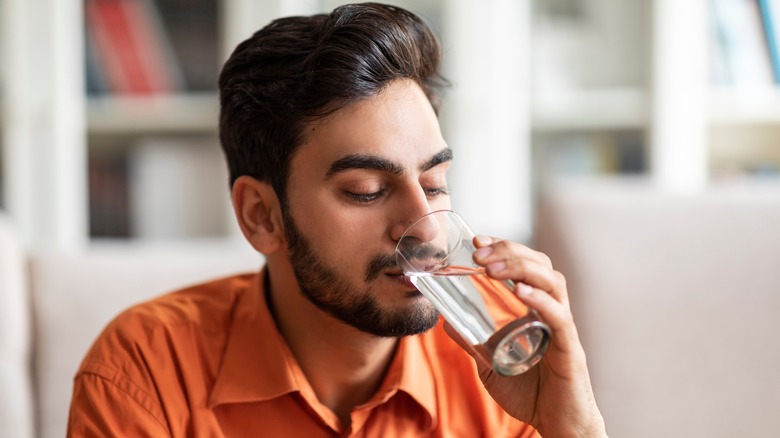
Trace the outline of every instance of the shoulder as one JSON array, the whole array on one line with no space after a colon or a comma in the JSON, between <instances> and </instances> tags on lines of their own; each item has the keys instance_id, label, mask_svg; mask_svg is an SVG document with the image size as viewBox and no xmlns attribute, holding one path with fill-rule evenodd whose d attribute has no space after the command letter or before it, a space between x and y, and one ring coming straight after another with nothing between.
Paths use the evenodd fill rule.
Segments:
<instances>
[{"instance_id":1,"label":"shoulder","mask_svg":"<svg viewBox=\"0 0 780 438\"><path fill-rule=\"evenodd\" d=\"M226 333L235 306L239 297L248 291L258 274L247 274L222 278L200 284L190 286L133 306L120 313L102 331L87 354L82 365L82 371L87 364L100 364L103 368L108 367L116 369L127 368L127 363L144 363L149 361L143 355L153 355L157 357L163 354L176 354L176 343L202 342L207 338Z\"/></svg>"},{"instance_id":2,"label":"shoulder","mask_svg":"<svg viewBox=\"0 0 780 438\"><path fill-rule=\"evenodd\" d=\"M257 279L257 274L246 274L221 278L177 290L131 307L121 313L109 324L108 329L119 329L136 325L140 328L151 328L163 326L175 326L185 324L197 324L208 330L210 326L219 324L229 317L238 298L249 290L251 285Z\"/></svg>"},{"instance_id":3,"label":"shoulder","mask_svg":"<svg viewBox=\"0 0 780 438\"><path fill-rule=\"evenodd\" d=\"M233 317L242 301L240 297L261 292L253 286L259 285L257 273L223 278L185 288L136 305L124 311L111 321L97 338L84 359L75 377L71 412L72 426L82 421L82 425L123 424L131 411L136 421L144 420L148 431L173 427L188 418L190 409L203 406L220 365ZM176 413L169 419L169 412ZM103 423L94 422L98 417Z\"/></svg>"}]
</instances>

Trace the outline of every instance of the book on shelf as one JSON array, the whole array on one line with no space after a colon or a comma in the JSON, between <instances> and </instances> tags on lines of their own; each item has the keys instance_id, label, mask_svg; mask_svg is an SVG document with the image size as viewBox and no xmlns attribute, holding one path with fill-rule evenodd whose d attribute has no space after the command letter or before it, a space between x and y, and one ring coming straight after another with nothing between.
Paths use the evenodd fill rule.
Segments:
<instances>
[{"instance_id":1,"label":"book on shelf","mask_svg":"<svg viewBox=\"0 0 780 438\"><path fill-rule=\"evenodd\" d=\"M4 184L6 180L5 181L4 169L5 171L4 160L4 155L2 150L0 147L0 211L6 209L5 200L5 188ZM2 129L2 126L0 126L0 129Z\"/></svg>"},{"instance_id":2,"label":"book on shelf","mask_svg":"<svg viewBox=\"0 0 780 438\"><path fill-rule=\"evenodd\" d=\"M109 89L104 72L100 64L94 39L89 37L85 37L85 58L86 88L87 94L92 95L107 93Z\"/></svg>"},{"instance_id":3,"label":"book on shelf","mask_svg":"<svg viewBox=\"0 0 780 438\"><path fill-rule=\"evenodd\" d=\"M216 87L221 62L218 26L219 6L220 2L216 0L156 0L156 5L176 54L180 63L187 89L191 91L213 91Z\"/></svg>"},{"instance_id":4,"label":"book on shelf","mask_svg":"<svg viewBox=\"0 0 780 438\"><path fill-rule=\"evenodd\" d=\"M132 229L130 221L129 189L128 182L128 158L119 148L99 148L90 151L88 163L89 209L90 237L103 238L126 238L132 236Z\"/></svg>"},{"instance_id":5,"label":"book on shelf","mask_svg":"<svg viewBox=\"0 0 780 438\"><path fill-rule=\"evenodd\" d=\"M712 72L715 85L728 86L743 89L768 88L774 86L774 76L770 59L770 53L764 31L764 21L758 0L710 0L711 10L711 30L713 35Z\"/></svg>"},{"instance_id":6,"label":"book on shelf","mask_svg":"<svg viewBox=\"0 0 780 438\"><path fill-rule=\"evenodd\" d=\"M132 238L154 240L164 240L188 238L219 237L227 235L230 229L230 199L227 170L216 137L206 136L185 138L147 137L126 143L121 140L112 140L90 150L89 159L89 195L90 233L92 237L109 238Z\"/></svg>"},{"instance_id":7,"label":"book on shelf","mask_svg":"<svg viewBox=\"0 0 780 438\"><path fill-rule=\"evenodd\" d=\"M536 174L543 179L562 177L575 177L612 174L640 174L647 171L644 134L639 130L621 130L609 133L597 132L562 132L535 134L533 138L533 152L534 168L544 169Z\"/></svg>"},{"instance_id":8,"label":"book on shelf","mask_svg":"<svg viewBox=\"0 0 780 438\"><path fill-rule=\"evenodd\" d=\"M772 66L775 84L780 84L780 0L757 0L759 4L762 18L764 34L766 39L767 45Z\"/></svg>"},{"instance_id":9,"label":"book on shelf","mask_svg":"<svg viewBox=\"0 0 780 438\"><path fill-rule=\"evenodd\" d=\"M208 136L200 138L193 137L180 139L168 138L146 138L134 143L128 152L129 171L128 176L130 220L133 226L133 237L144 239L159 240L198 237L218 237L228 234L230 202L227 171L217 139Z\"/></svg>"},{"instance_id":10,"label":"book on shelf","mask_svg":"<svg viewBox=\"0 0 780 438\"><path fill-rule=\"evenodd\" d=\"M87 57L87 89L92 91L143 95L181 91L185 87L179 64L164 25L155 4L150 0L87 0L85 4L86 43Z\"/></svg>"}]
</instances>

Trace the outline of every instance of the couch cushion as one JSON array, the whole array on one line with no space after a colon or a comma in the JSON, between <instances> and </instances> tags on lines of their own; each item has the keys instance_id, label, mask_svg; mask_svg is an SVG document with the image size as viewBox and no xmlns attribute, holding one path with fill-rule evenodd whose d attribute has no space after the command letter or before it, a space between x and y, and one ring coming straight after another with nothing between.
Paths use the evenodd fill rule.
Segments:
<instances>
[{"instance_id":1,"label":"couch cushion","mask_svg":"<svg viewBox=\"0 0 780 438\"><path fill-rule=\"evenodd\" d=\"M15 229L8 218L0 214L0 430L4 436L25 438L33 436L34 414L32 399L30 368L30 321L29 298L27 290L26 265L21 247L16 238Z\"/></svg>"},{"instance_id":2,"label":"couch cushion","mask_svg":"<svg viewBox=\"0 0 780 438\"><path fill-rule=\"evenodd\" d=\"M260 270L262 258L252 251L247 243L234 244L211 243L168 245L111 244L94 245L85 251L62 253L48 252L36 253L31 256L31 270L35 317L35 371L39 409L40 432L42 437L61 437L65 433L73 376L82 358L101 329L117 314L130 305L183 286L219 276L240 272Z\"/></svg>"},{"instance_id":3,"label":"couch cushion","mask_svg":"<svg viewBox=\"0 0 780 438\"><path fill-rule=\"evenodd\" d=\"M610 435L636 438L668 436L691 437L780 436L780 417L775 412L780 403L780 343L775 338L780 329L780 187L775 183L715 187L695 196L678 196L662 193L639 181L562 184L544 193L537 225L537 248L546 252L567 277L573 310L588 357L596 396L605 417Z\"/></svg>"}]
</instances>

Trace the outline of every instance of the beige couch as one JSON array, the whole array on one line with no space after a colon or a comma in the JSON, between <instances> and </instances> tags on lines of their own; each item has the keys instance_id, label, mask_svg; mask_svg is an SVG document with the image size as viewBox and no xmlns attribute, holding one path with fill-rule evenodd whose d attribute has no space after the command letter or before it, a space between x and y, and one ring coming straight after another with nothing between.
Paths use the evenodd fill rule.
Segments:
<instances>
[{"instance_id":1,"label":"beige couch","mask_svg":"<svg viewBox=\"0 0 780 438\"><path fill-rule=\"evenodd\" d=\"M564 183L543 194L537 226L537 246L548 253L567 276L574 312L589 360L595 391L611 436L633 438L686 437L780 437L780 245L780 184L773 182L716 187L696 196L681 196L659 193L641 181Z\"/></svg>"},{"instance_id":2,"label":"beige couch","mask_svg":"<svg viewBox=\"0 0 780 438\"><path fill-rule=\"evenodd\" d=\"M596 394L612 437L780 437L780 351L780 275L780 188L773 186L715 190L693 197L663 195L640 183L624 182L620 184L582 183L562 185L543 194L536 227L537 246L551 255L558 268L568 275L574 309L591 367ZM24 252L14 240L8 223L0 217L0 436L31 437L36 423L39 437L63 437L73 373L92 339L112 316L128 305L184 284L231 272L256 269L261 260L242 243L235 247L204 245L165 247L98 245L80 253Z\"/></svg>"},{"instance_id":3,"label":"beige couch","mask_svg":"<svg viewBox=\"0 0 780 438\"><path fill-rule=\"evenodd\" d=\"M98 244L79 252L39 251L25 254L14 236L13 225L0 215L0 436L19 438L36 437L64 437L72 385L72 377L82 357L99 331L113 316L129 305L187 284L230 273L258 270L263 260L244 242L225 243L205 242L171 245Z\"/></svg>"}]
</instances>

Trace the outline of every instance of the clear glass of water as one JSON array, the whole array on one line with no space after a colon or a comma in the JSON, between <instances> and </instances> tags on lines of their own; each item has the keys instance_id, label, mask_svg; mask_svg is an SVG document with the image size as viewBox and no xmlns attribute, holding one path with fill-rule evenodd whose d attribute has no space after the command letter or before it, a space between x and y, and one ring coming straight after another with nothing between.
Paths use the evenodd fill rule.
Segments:
<instances>
[{"instance_id":1,"label":"clear glass of water","mask_svg":"<svg viewBox=\"0 0 780 438\"><path fill-rule=\"evenodd\" d=\"M428 214L412 223L398 242L396 249L396 262L417 288L437 309L474 352L502 375L517 375L530 369L541 359L549 343L550 333L548 326L541 321L537 313L523 304L514 294L514 284L510 281L500 281L488 277L483 268L474 262L472 254L476 249L473 243L474 233L458 214L449 210L440 210Z\"/></svg>"}]
</instances>

